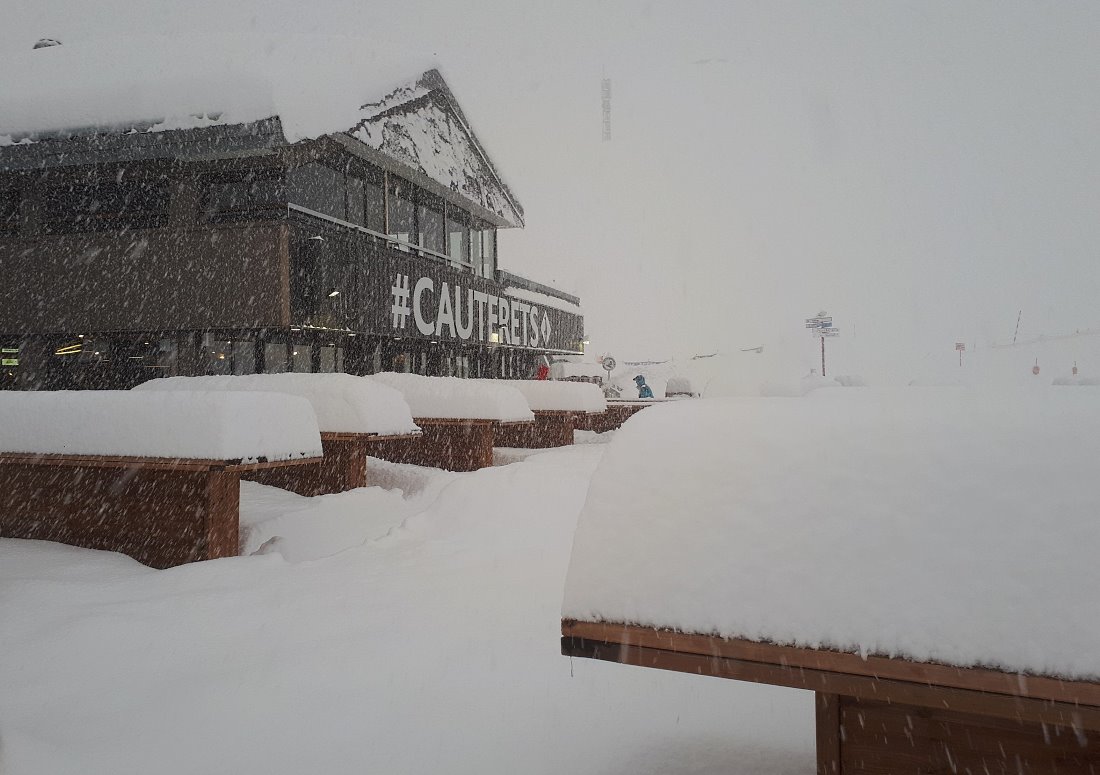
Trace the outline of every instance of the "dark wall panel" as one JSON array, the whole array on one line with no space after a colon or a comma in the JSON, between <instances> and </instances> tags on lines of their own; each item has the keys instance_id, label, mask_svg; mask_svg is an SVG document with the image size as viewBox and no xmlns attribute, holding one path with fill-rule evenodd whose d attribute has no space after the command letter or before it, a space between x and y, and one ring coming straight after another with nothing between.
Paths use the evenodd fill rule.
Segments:
<instances>
[{"instance_id":1,"label":"dark wall panel","mask_svg":"<svg viewBox=\"0 0 1100 775\"><path fill-rule=\"evenodd\" d=\"M289 305L281 257L287 248L285 223L211 228L171 228L104 234L71 234L25 240L0 238L0 333L82 331L235 328L288 325Z\"/></svg>"}]
</instances>

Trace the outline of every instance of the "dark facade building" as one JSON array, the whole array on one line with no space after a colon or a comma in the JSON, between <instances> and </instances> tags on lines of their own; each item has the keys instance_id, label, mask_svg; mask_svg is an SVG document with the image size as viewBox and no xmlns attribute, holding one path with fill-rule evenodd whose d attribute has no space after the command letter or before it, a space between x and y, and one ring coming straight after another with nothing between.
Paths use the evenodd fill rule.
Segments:
<instances>
[{"instance_id":1,"label":"dark facade building","mask_svg":"<svg viewBox=\"0 0 1100 775\"><path fill-rule=\"evenodd\" d=\"M501 179L441 76L434 70L361 111L362 120L349 130L293 143L286 141L278 115L237 125L208 120L209 125L163 131L151 126L31 134L0 147L0 385L24 389L125 388L158 375L399 370L433 375L529 377L545 356L581 352L584 329L577 298L499 269L497 230L524 226L523 208Z\"/></svg>"}]
</instances>

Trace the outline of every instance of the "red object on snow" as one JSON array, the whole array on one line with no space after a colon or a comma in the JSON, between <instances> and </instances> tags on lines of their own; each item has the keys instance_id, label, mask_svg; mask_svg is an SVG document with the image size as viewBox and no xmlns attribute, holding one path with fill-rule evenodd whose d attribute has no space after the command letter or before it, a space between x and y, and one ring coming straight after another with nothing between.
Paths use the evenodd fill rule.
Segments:
<instances>
[{"instance_id":1,"label":"red object on snow","mask_svg":"<svg viewBox=\"0 0 1100 775\"><path fill-rule=\"evenodd\" d=\"M544 381L548 379L550 370L548 366L544 364L540 364L537 369L536 375L536 379Z\"/></svg>"}]
</instances>

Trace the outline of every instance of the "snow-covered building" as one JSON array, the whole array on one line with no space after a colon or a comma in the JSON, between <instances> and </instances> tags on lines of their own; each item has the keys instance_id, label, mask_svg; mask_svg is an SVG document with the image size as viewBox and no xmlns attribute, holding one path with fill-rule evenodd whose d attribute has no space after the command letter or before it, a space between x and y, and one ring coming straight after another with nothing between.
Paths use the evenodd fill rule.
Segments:
<instances>
[{"instance_id":1,"label":"snow-covered building","mask_svg":"<svg viewBox=\"0 0 1100 775\"><path fill-rule=\"evenodd\" d=\"M158 375L408 371L431 375L525 377L545 355L579 352L584 325L577 297L500 270L497 231L524 226L523 206L501 177L439 71L431 68L404 85L374 94L375 101L302 130L303 106L256 99L247 81L215 90L221 98L205 103L167 77L163 88L133 92L116 86L114 111L106 108L110 95L95 103L86 120L60 96L32 95L30 109L9 100L0 110L0 340L4 353L2 382L21 387L126 387ZM78 77L79 60L59 46L25 53L58 82ZM75 105L88 91L70 89Z\"/></svg>"}]
</instances>

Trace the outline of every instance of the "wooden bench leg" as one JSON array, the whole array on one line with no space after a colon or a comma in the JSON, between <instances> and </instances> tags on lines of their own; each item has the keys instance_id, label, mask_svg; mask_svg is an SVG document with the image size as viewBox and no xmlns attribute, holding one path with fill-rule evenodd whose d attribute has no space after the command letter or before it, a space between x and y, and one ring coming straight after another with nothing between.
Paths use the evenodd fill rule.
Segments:
<instances>
[{"instance_id":1,"label":"wooden bench leg","mask_svg":"<svg viewBox=\"0 0 1100 775\"><path fill-rule=\"evenodd\" d=\"M815 692L816 722L817 775L841 775L841 749L842 737L839 695Z\"/></svg>"}]
</instances>

